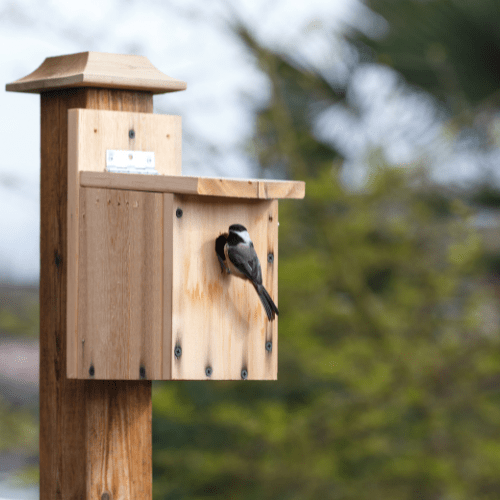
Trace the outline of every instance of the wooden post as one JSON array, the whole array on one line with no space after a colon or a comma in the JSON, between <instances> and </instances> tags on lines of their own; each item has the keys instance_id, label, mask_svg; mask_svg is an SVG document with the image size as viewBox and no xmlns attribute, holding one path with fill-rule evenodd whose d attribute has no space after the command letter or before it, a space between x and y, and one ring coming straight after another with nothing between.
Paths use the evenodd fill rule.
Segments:
<instances>
[{"instance_id":1,"label":"wooden post","mask_svg":"<svg viewBox=\"0 0 500 500\"><path fill-rule=\"evenodd\" d=\"M7 86L8 91L41 93L41 240L40 309L40 499L81 500L148 500L152 498L152 414L150 381L121 381L69 380L66 375L67 346L66 324L67 273L68 109L75 108L144 112L153 112L153 94L185 89L186 85L161 73L144 57L86 53L49 58L33 73Z\"/></svg>"}]
</instances>

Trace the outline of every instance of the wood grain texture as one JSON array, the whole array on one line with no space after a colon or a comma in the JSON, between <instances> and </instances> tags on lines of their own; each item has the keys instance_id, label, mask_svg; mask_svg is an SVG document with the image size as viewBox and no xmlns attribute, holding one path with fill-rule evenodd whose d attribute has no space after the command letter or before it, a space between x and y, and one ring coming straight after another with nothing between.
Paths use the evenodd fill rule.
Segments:
<instances>
[{"instance_id":1,"label":"wood grain texture","mask_svg":"<svg viewBox=\"0 0 500 500\"><path fill-rule=\"evenodd\" d=\"M100 499L106 485L98 479L104 469L131 492L127 498L152 499L151 430L151 382L145 381L102 383L97 381L71 380L66 377L67 355L67 322L66 311L68 267L68 221L67 216L68 188L68 108L98 107L147 113L152 111L152 96L148 93L103 90L80 88L44 92L41 96L41 231L40 314L40 500ZM95 443L108 441L107 454L99 456ZM118 419L113 416L124 414L134 418Z\"/></svg>"},{"instance_id":2,"label":"wood grain texture","mask_svg":"<svg viewBox=\"0 0 500 500\"><path fill-rule=\"evenodd\" d=\"M79 297L78 284L83 283L81 272L88 273L87 261L82 261L79 257L81 232L79 228L82 220L80 194L79 170L84 169L90 172L103 172L105 168L106 149L154 151L158 163L157 170L163 174L181 174L181 117L167 115L155 116L149 113L119 112L73 109L68 112L68 160L69 164L68 207L69 240L68 281L68 356L67 373L68 377L89 377L89 359L81 357L86 353L95 352L96 348L89 343L98 337L89 337L87 331L88 325L79 322ZM96 378L139 379L139 372L132 366L127 370L122 362L118 364L123 371L103 369L95 372ZM89 99L100 105L109 105L109 92L96 93L94 89L89 89ZM133 289L127 281L117 280L123 290L117 295L125 295L128 288ZM129 303L134 306L131 320L141 314L136 310L143 302ZM154 362L149 357L147 373L152 373ZM154 368L155 377L146 375L149 379L160 378L159 373L160 368ZM133 104L144 105L139 95ZM134 139L129 138L129 130L135 130ZM78 324L85 327L83 334L78 331ZM130 244L121 238L120 242L128 248ZM146 342L146 337L141 333L142 343ZM88 235L87 242L92 241L93 235ZM143 220L147 220L147 214L143 213ZM126 227L124 219L119 223ZM105 366L112 363L111 358ZM85 345L81 344L85 338Z\"/></svg>"},{"instance_id":3,"label":"wood grain texture","mask_svg":"<svg viewBox=\"0 0 500 500\"><path fill-rule=\"evenodd\" d=\"M233 223L241 223L247 228L252 238L261 263L264 282L273 298L277 302L277 272L272 264L267 263L268 252L277 253L277 201L239 200L182 195L174 195L170 216L173 228L172 275L172 345L182 347L181 357L175 357L175 348L171 355L172 379L207 379L206 368L212 368L211 379L241 380L242 369L248 370L248 379L277 379L277 348L268 353L265 348L266 340L270 338L276 341L277 319L270 326L260 301L251 283L222 273L214 249L215 239ZM178 217L175 211L182 208L182 217Z\"/></svg>"},{"instance_id":4,"label":"wood grain texture","mask_svg":"<svg viewBox=\"0 0 500 500\"><path fill-rule=\"evenodd\" d=\"M264 281L265 286L279 309L278 298L278 231L279 227L276 221L278 221L278 202L274 201L269 210L269 214L267 229L267 262L262 263L267 269ZM270 349L266 348L265 367L265 372L274 374L277 380L278 366L278 334L277 321L267 323L265 343L271 342Z\"/></svg>"},{"instance_id":5,"label":"wood grain texture","mask_svg":"<svg viewBox=\"0 0 500 500\"><path fill-rule=\"evenodd\" d=\"M80 186L117 189L184 194L196 194L202 196L210 196L240 198L271 199L302 199L305 194L305 185L304 181L251 180L199 177L177 176L170 175L166 176L152 176L137 174L120 174L103 172L81 171L80 176Z\"/></svg>"},{"instance_id":6,"label":"wood grain texture","mask_svg":"<svg viewBox=\"0 0 500 500\"><path fill-rule=\"evenodd\" d=\"M12 83L6 85L6 91L39 93L60 88L83 87L93 87L119 89L147 91L156 94L186 89L186 83L167 76L154 67L145 56L111 54L95 52L83 52L68 55L46 58L39 68L30 74Z\"/></svg>"},{"instance_id":7,"label":"wood grain texture","mask_svg":"<svg viewBox=\"0 0 500 500\"><path fill-rule=\"evenodd\" d=\"M162 315L163 237L163 195L143 192L84 188L80 194L79 271L77 347L78 352L76 373L79 378L112 379L162 379L162 352L158 348L162 342L163 319Z\"/></svg>"},{"instance_id":8,"label":"wood grain texture","mask_svg":"<svg viewBox=\"0 0 500 500\"><path fill-rule=\"evenodd\" d=\"M86 384L86 398L88 402L89 427L94 431L88 434L88 442L86 452L86 462L92 464L86 481L88 496L83 498L102 500L103 493L108 493L109 499L130 500L137 499L148 500L152 498L151 488L152 482L151 463L151 414L149 410L151 398L148 391L137 391L135 386L146 387L148 382L122 381L94 381Z\"/></svg>"},{"instance_id":9,"label":"wood grain texture","mask_svg":"<svg viewBox=\"0 0 500 500\"><path fill-rule=\"evenodd\" d=\"M198 180L198 194L211 196L245 198L269 199L288 198L303 198L305 194L305 183L301 181L245 180L237 180L217 178L210 178L200 177Z\"/></svg>"},{"instance_id":10,"label":"wood grain texture","mask_svg":"<svg viewBox=\"0 0 500 500\"><path fill-rule=\"evenodd\" d=\"M173 284L173 258L174 246L173 235L174 219L172 215L175 211L174 206L174 194L167 193L162 195L164 212L163 217L163 253L163 335L161 347L162 356L163 360L162 373L165 380L172 378L172 353L173 349L172 318Z\"/></svg>"},{"instance_id":11,"label":"wood grain texture","mask_svg":"<svg viewBox=\"0 0 500 500\"><path fill-rule=\"evenodd\" d=\"M182 145L182 122L180 116L168 115L156 115L145 113L102 111L76 109L69 112L69 119L72 123L72 127L78 131L78 135L71 139L70 145L75 148L78 161L77 168L82 171L106 173L106 150L110 149L117 150L151 151L155 153L156 170L162 175L181 175L182 167L181 149ZM134 138L130 138L129 133L130 129L134 131Z\"/></svg>"}]
</instances>

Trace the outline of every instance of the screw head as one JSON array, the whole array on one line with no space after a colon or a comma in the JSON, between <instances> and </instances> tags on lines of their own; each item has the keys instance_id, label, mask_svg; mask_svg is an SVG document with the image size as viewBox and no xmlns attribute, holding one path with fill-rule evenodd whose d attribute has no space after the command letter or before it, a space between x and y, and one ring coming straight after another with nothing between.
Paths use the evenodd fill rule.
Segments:
<instances>
[{"instance_id":1,"label":"screw head","mask_svg":"<svg viewBox=\"0 0 500 500\"><path fill-rule=\"evenodd\" d=\"M183 210L181 208L177 208L176 210L176 214L177 218L181 218L183 215Z\"/></svg>"},{"instance_id":2,"label":"screw head","mask_svg":"<svg viewBox=\"0 0 500 500\"><path fill-rule=\"evenodd\" d=\"M91 365L89 369L89 374L92 378L95 374L95 369L93 365Z\"/></svg>"},{"instance_id":3,"label":"screw head","mask_svg":"<svg viewBox=\"0 0 500 500\"><path fill-rule=\"evenodd\" d=\"M265 346L266 350L266 351L271 352L272 350L272 343L271 341L267 341Z\"/></svg>"},{"instance_id":4,"label":"screw head","mask_svg":"<svg viewBox=\"0 0 500 500\"><path fill-rule=\"evenodd\" d=\"M135 137L135 132L132 128L130 131L129 129L129 137L130 139L134 139Z\"/></svg>"},{"instance_id":5,"label":"screw head","mask_svg":"<svg viewBox=\"0 0 500 500\"><path fill-rule=\"evenodd\" d=\"M273 263L274 261L274 255L273 253L269 253L267 259L269 263Z\"/></svg>"},{"instance_id":6,"label":"screw head","mask_svg":"<svg viewBox=\"0 0 500 500\"><path fill-rule=\"evenodd\" d=\"M242 369L241 373L241 377L244 381L245 380L248 378L248 373L247 369L243 368L245 369Z\"/></svg>"},{"instance_id":7,"label":"screw head","mask_svg":"<svg viewBox=\"0 0 500 500\"><path fill-rule=\"evenodd\" d=\"M140 366L139 375L140 373L140 378L143 379L146 377L146 370L144 366Z\"/></svg>"},{"instance_id":8,"label":"screw head","mask_svg":"<svg viewBox=\"0 0 500 500\"><path fill-rule=\"evenodd\" d=\"M207 377L211 377L212 373L212 368L209 366L207 366L205 372L205 373Z\"/></svg>"},{"instance_id":9,"label":"screw head","mask_svg":"<svg viewBox=\"0 0 500 500\"><path fill-rule=\"evenodd\" d=\"M175 357L178 358L181 356L182 352L182 350L180 346L176 346L174 350Z\"/></svg>"}]
</instances>

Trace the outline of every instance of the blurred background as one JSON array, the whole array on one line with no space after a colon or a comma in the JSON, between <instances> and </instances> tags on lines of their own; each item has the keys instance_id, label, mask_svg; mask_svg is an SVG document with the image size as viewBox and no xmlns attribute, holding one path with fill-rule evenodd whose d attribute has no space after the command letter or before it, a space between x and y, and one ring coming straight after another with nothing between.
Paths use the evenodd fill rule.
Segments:
<instances>
[{"instance_id":1,"label":"blurred background","mask_svg":"<svg viewBox=\"0 0 500 500\"><path fill-rule=\"evenodd\" d=\"M91 0L84 3L0 0L0 79L3 86L33 71L46 57L88 50L146 55L163 73L188 82L188 91L155 97L155 112L183 115L183 174L306 180L306 200L280 202L279 382L153 383L154 500L221 498L253 499L430 500L500 499L500 7L498 0L329 0L289 1ZM1 92L0 102L0 498L37 499L38 447L39 96Z\"/></svg>"}]
</instances>

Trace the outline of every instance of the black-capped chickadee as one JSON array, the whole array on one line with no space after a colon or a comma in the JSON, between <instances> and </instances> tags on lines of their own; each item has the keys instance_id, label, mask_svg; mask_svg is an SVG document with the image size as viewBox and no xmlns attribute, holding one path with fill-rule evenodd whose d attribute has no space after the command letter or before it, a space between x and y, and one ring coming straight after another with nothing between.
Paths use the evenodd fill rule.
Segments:
<instances>
[{"instance_id":1,"label":"black-capped chickadee","mask_svg":"<svg viewBox=\"0 0 500 500\"><path fill-rule=\"evenodd\" d=\"M275 319L275 315L279 314L278 309L265 288L262 283L262 273L259 260L248 232L245 227L240 224L234 224L229 227L229 233L222 234L216 240L215 250L223 273L225 270L237 277L248 280L252 283L263 305L269 320L271 321Z\"/></svg>"}]
</instances>

